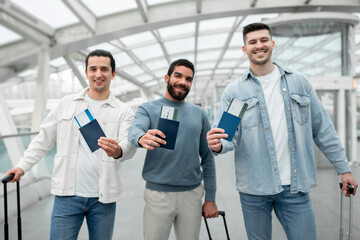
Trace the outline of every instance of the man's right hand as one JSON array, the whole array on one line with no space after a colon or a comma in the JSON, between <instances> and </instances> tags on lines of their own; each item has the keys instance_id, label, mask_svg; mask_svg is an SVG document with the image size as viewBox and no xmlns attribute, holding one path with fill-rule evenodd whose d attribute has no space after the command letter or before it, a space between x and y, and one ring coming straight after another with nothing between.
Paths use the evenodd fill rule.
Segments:
<instances>
[{"instance_id":1,"label":"man's right hand","mask_svg":"<svg viewBox=\"0 0 360 240\"><path fill-rule=\"evenodd\" d=\"M141 137L138 141L139 145L148 150L152 150L158 147L160 147L160 144L166 145L166 141L154 135L157 135L163 138L165 138L165 135L160 130L154 129L149 129L146 134Z\"/></svg>"},{"instance_id":2,"label":"man's right hand","mask_svg":"<svg viewBox=\"0 0 360 240\"><path fill-rule=\"evenodd\" d=\"M222 149L221 139L223 138L227 138L228 136L229 135L225 134L225 130L220 128L212 128L207 134L207 141L210 149L214 152L219 153Z\"/></svg>"},{"instance_id":3,"label":"man's right hand","mask_svg":"<svg viewBox=\"0 0 360 240\"><path fill-rule=\"evenodd\" d=\"M16 167L17 168L10 169L6 174L6 176L10 174L10 173L14 173L15 175L13 179L8 182L16 182L20 181L22 175L24 175L24 171L20 168Z\"/></svg>"}]
</instances>

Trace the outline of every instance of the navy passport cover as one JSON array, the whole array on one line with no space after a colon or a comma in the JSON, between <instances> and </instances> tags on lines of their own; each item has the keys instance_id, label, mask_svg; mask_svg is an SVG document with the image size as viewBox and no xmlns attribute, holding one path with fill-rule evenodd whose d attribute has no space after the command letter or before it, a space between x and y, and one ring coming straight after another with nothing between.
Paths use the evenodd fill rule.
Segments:
<instances>
[{"instance_id":1,"label":"navy passport cover","mask_svg":"<svg viewBox=\"0 0 360 240\"><path fill-rule=\"evenodd\" d=\"M176 140L179 126L179 122L178 121L161 118L159 118L157 129L164 133L166 137L165 138L161 138L160 136L157 135L157 137L160 137L160 138L165 140L167 144L165 145L160 144L160 148L164 148L173 150L175 147Z\"/></svg>"},{"instance_id":2,"label":"navy passport cover","mask_svg":"<svg viewBox=\"0 0 360 240\"><path fill-rule=\"evenodd\" d=\"M224 138L225 140L230 141L231 141L233 137L240 122L241 118L224 111L223 115L222 116L218 125L218 128L220 128L224 129L226 134L228 134L228 138Z\"/></svg>"},{"instance_id":3,"label":"navy passport cover","mask_svg":"<svg viewBox=\"0 0 360 240\"><path fill-rule=\"evenodd\" d=\"M89 147L92 152L93 152L100 148L98 145L98 139L103 136L104 137L106 137L97 120L95 119L92 121L80 128L79 129Z\"/></svg>"}]
</instances>

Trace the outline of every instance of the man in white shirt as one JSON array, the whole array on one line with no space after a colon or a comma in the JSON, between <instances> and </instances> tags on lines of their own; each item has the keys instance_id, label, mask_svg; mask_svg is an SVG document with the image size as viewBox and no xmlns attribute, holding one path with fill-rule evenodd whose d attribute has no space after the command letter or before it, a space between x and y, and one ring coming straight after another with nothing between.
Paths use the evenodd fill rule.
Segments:
<instances>
[{"instance_id":1,"label":"man in white shirt","mask_svg":"<svg viewBox=\"0 0 360 240\"><path fill-rule=\"evenodd\" d=\"M7 175L14 172L14 177L11 181L19 181L22 175L29 170L46 155L56 141L57 149L54 161L51 192L55 198L51 221L50 239L76 239L82 224L84 217L86 217L89 233L89 239L112 239L116 206L116 201L120 199L123 191L121 180L120 163L124 160L131 158L137 150L127 140L128 131L133 119L133 113L129 106L117 99L110 91L110 84L115 75L115 60L110 52L103 50L95 50L88 54L85 62L86 66L85 74L89 82L89 87L84 89L79 93L64 97L55 108L51 110L40 126L40 132L33 140L16 167L8 171ZM85 110L89 109L94 118L98 121L106 136L98 139L98 144L101 149L92 152L80 132L74 117Z\"/></svg>"}]
</instances>

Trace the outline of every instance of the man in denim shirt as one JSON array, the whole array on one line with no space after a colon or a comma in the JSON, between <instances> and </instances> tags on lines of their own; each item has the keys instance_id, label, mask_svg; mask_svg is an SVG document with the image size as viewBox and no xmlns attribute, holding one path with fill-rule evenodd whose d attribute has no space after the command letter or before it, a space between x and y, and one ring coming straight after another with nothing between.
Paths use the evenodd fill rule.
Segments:
<instances>
[{"instance_id":1,"label":"man in denim shirt","mask_svg":"<svg viewBox=\"0 0 360 240\"><path fill-rule=\"evenodd\" d=\"M345 195L349 196L345 185L352 184L355 188L354 195L358 185L353 177L344 151L330 118L321 104L308 79L302 74L288 69L272 62L271 54L275 44L272 38L270 29L266 24L254 23L244 27L243 32L244 43L243 50L250 60L250 68L241 76L226 87L222 96L218 114L213 123L213 127L217 126L222 114L227 108L232 99L236 98L248 104L248 108L231 142L222 139L227 137L223 129L214 128L207 133L207 140L210 148L215 154L228 152L235 149L235 159L237 186L240 196L246 230L249 239L272 239L271 213L273 208L289 239L316 239L316 232L314 215L309 195L310 188L316 186L316 168L313 141L330 161L341 178L344 185L343 191Z\"/></svg>"}]
</instances>

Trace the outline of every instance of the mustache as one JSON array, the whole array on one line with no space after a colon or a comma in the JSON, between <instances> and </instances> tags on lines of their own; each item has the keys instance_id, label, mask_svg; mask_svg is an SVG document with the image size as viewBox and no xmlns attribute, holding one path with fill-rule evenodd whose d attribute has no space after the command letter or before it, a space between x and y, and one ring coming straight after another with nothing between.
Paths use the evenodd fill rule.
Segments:
<instances>
[{"instance_id":1,"label":"mustache","mask_svg":"<svg viewBox=\"0 0 360 240\"><path fill-rule=\"evenodd\" d=\"M263 47L261 48L256 49L252 50L255 52L256 51L262 50L267 51L269 49L265 47Z\"/></svg>"},{"instance_id":2,"label":"mustache","mask_svg":"<svg viewBox=\"0 0 360 240\"><path fill-rule=\"evenodd\" d=\"M186 85L180 84L174 84L174 87L179 87L183 89L184 90L188 91L189 89Z\"/></svg>"}]
</instances>

